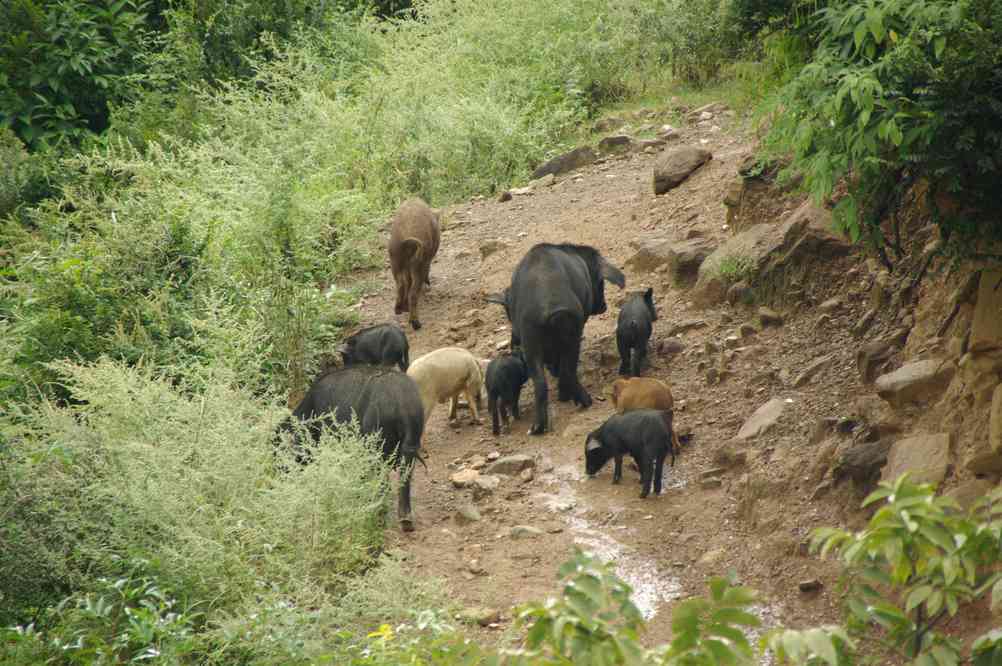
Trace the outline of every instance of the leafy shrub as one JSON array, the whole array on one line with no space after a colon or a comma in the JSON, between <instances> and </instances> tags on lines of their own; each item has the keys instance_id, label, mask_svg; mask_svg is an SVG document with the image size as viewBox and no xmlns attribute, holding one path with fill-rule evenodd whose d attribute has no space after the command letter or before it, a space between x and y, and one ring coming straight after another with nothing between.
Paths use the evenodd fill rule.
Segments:
<instances>
[{"instance_id":1,"label":"leafy shrub","mask_svg":"<svg viewBox=\"0 0 1002 666\"><path fill-rule=\"evenodd\" d=\"M1002 72L997 65L1002 59L1002 7L997 0L950 1L946 0L876 0L864 4L846 1L832 2L815 14L820 26L819 41L812 60L787 87L782 98L787 111L777 116L772 139L795 151L795 166L805 174L805 184L818 200L829 196L840 179L847 178L849 193L836 205L836 220L854 237L881 246L889 235L893 250L902 251L896 232L888 234L879 226L886 213L895 211L910 185L924 181L928 200L953 250L984 251L983 240L999 237L998 215L1002 209L995 191L1002 167Z\"/></svg>"},{"instance_id":2,"label":"leafy shrub","mask_svg":"<svg viewBox=\"0 0 1002 666\"><path fill-rule=\"evenodd\" d=\"M42 633L32 625L0 630L0 657L10 658L15 663L42 662L64 664L119 664L125 662L176 663L196 650L195 632L199 614L178 607L178 602L152 579L142 573L146 563L136 562L129 573L115 580L101 578L96 580L96 591L75 593L47 611L47 616L42 621L46 628Z\"/></svg>"},{"instance_id":3,"label":"leafy shrub","mask_svg":"<svg viewBox=\"0 0 1002 666\"><path fill-rule=\"evenodd\" d=\"M89 2L74 2L70 0L11 0L0 7L0 22L6 29L0 37L0 126L12 128L26 144L33 148L79 142L90 132L101 132L107 127L110 104L124 100L128 91L128 77L137 70L137 53L142 50L145 35L146 3L132 0Z\"/></svg>"},{"instance_id":4,"label":"leafy shrub","mask_svg":"<svg viewBox=\"0 0 1002 666\"><path fill-rule=\"evenodd\" d=\"M962 605L971 604L991 594L993 609L1002 604L1002 573L997 568L1002 556L1002 490L993 491L969 516L960 512L954 500L935 496L930 484L914 485L904 476L893 483L884 483L862 503L866 506L885 499L887 503L876 511L865 530L855 533L829 528L814 531L813 546L823 554L835 552L846 566L850 593L848 602L851 626L866 631L874 622L886 632L880 637L889 649L920 664L959 664L963 648L956 640L934 631L943 621L956 615ZM985 655L997 654L1000 648L998 631L976 640L977 651Z\"/></svg>"},{"instance_id":5,"label":"leafy shrub","mask_svg":"<svg viewBox=\"0 0 1002 666\"><path fill-rule=\"evenodd\" d=\"M24 613L55 602L69 591L83 588L94 575L113 575L120 557L142 557L150 562L150 574L186 602L200 602L208 620L217 622L221 614L253 602L260 589L293 604L337 591L344 576L368 568L382 543L387 501L387 470L372 437L361 438L355 429L343 428L325 437L315 463L287 474L276 474L272 440L277 410L246 395L230 383L225 370L189 371L189 379L176 387L149 371L104 361L90 366L58 365L76 407L43 404L3 423L3 440L15 444L2 454L4 522L0 526L0 590L9 613ZM20 587L28 576L36 581L29 587Z\"/></svg>"}]
</instances>

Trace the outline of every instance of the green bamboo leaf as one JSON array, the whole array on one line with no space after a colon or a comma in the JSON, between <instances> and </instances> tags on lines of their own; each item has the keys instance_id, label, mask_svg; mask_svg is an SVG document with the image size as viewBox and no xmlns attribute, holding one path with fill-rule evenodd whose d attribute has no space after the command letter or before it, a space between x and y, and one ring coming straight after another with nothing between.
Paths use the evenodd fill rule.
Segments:
<instances>
[{"instance_id":1,"label":"green bamboo leaf","mask_svg":"<svg viewBox=\"0 0 1002 666\"><path fill-rule=\"evenodd\" d=\"M855 46L857 50L861 50L864 41L868 32L868 28L865 22L860 22L856 27L853 34Z\"/></svg>"},{"instance_id":2,"label":"green bamboo leaf","mask_svg":"<svg viewBox=\"0 0 1002 666\"><path fill-rule=\"evenodd\" d=\"M957 666L959 659L959 654L943 645L937 645L932 648L932 654L939 666Z\"/></svg>"}]
</instances>

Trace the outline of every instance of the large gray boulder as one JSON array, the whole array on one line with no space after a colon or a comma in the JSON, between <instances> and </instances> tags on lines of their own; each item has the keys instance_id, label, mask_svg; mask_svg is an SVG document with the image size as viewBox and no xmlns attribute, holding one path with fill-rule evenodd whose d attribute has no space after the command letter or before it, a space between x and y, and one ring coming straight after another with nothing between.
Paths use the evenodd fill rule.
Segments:
<instances>
[{"instance_id":1,"label":"large gray boulder","mask_svg":"<svg viewBox=\"0 0 1002 666\"><path fill-rule=\"evenodd\" d=\"M926 404L939 397L948 386L955 372L955 367L952 362L941 359L928 359L907 364L890 373L879 376L874 383L879 396L894 407L899 408L913 403Z\"/></svg>"},{"instance_id":2,"label":"large gray boulder","mask_svg":"<svg viewBox=\"0 0 1002 666\"><path fill-rule=\"evenodd\" d=\"M712 158L712 154L707 150L690 146L685 146L667 152L658 160L653 170L653 187L655 195L660 195L676 187L686 180L693 172Z\"/></svg>"},{"instance_id":3,"label":"large gray boulder","mask_svg":"<svg viewBox=\"0 0 1002 666\"><path fill-rule=\"evenodd\" d=\"M888 454L888 461L882 472L882 481L892 481L907 472L912 482L940 484L944 479L949 466L950 436L946 433L917 435L896 441L892 446Z\"/></svg>"},{"instance_id":4,"label":"large gray boulder","mask_svg":"<svg viewBox=\"0 0 1002 666\"><path fill-rule=\"evenodd\" d=\"M690 284L695 281L699 267L715 248L715 244L707 239L695 238L688 240L678 241L663 239L644 240L637 243L637 252L626 263L631 269L641 272L652 272L666 264L675 284Z\"/></svg>"}]
</instances>

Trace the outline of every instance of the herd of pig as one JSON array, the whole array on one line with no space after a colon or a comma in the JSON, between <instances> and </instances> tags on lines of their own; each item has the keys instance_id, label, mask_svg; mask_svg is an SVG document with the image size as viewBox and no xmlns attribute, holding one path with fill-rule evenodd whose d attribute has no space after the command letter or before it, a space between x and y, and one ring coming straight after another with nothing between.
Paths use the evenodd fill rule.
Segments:
<instances>
[{"instance_id":1,"label":"herd of pig","mask_svg":"<svg viewBox=\"0 0 1002 666\"><path fill-rule=\"evenodd\" d=\"M501 293L488 296L487 301L503 305L511 327L511 352L486 363L460 347L439 348L411 362L406 334L397 324L382 324L364 329L347 339L339 349L345 366L325 374L312 385L292 416L304 424L311 441L304 442L290 420L283 424L298 463L310 461L309 447L318 440L322 427L357 420L362 433L380 433L384 457L401 470L398 514L402 529L409 531L414 527L410 498L410 476L415 461L422 461L420 447L425 425L435 405L450 401L450 419L456 419L460 396L465 399L475 424L481 424L479 410L485 392L495 436L509 427L509 414L519 420L519 397L524 384L532 380L536 407L530 435L542 435L550 426L546 369L557 378L558 398L587 408L593 402L577 373L585 321L591 316L607 312L604 285L607 281L625 289L625 276L595 249L584 245L543 243L533 246L515 267L510 286ZM656 315L651 288L631 295L621 307L616 332L622 378L612 384L612 399L617 413L585 437L585 472L594 476L610 459L614 460L613 483L621 481L623 455L630 454L641 472L642 497L661 492L664 461L670 453L673 466L679 442L673 428L673 398L668 385L656 379L640 377ZM439 246L441 233L439 213L417 198L403 202L393 217L388 248L396 289L395 314L408 313L412 328L420 329L419 302L425 287L430 285L430 266Z\"/></svg>"}]
</instances>

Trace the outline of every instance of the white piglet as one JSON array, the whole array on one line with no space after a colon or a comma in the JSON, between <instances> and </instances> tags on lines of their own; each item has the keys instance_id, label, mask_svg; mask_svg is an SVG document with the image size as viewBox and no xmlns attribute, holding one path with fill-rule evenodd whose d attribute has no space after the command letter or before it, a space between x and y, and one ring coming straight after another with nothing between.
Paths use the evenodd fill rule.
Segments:
<instances>
[{"instance_id":1,"label":"white piglet","mask_svg":"<svg viewBox=\"0 0 1002 666\"><path fill-rule=\"evenodd\" d=\"M407 374L417 383L422 401L426 424L435 405L451 399L449 418L455 420L459 395L463 395L470 407L475 425L481 423L478 407L481 402L481 390L483 383L483 375L480 362L467 350L457 347L447 347L430 352L411 362Z\"/></svg>"}]
</instances>

